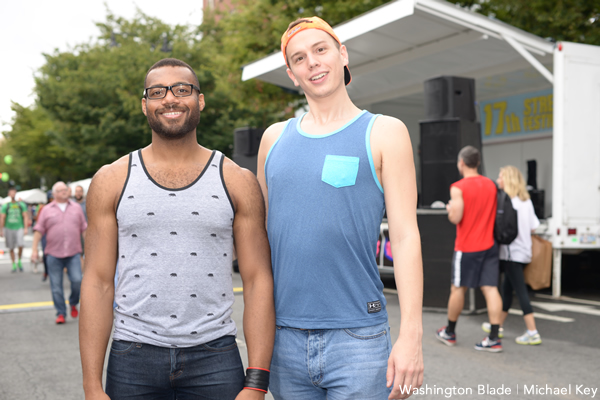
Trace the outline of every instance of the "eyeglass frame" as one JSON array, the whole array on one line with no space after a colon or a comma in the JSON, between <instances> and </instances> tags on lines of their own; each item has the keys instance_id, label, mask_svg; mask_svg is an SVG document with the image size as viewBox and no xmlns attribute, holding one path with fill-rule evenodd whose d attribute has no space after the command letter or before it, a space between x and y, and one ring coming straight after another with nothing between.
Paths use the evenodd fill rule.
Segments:
<instances>
[{"instance_id":1,"label":"eyeglass frame","mask_svg":"<svg viewBox=\"0 0 600 400\"><path fill-rule=\"evenodd\" d=\"M150 87L144 89L143 93L143 97L148 100L160 100L165 98L169 90L170 90L174 97L188 97L192 95L194 89L198 90L200 94L200 90L199 86L193 84L185 83L178 83L168 86L163 86L159 85ZM189 95L183 96L179 96L174 93L173 88L178 86L191 86L192 90ZM150 89L155 89L157 88L162 88L166 89L165 94L163 97L157 98L153 98L148 96L147 94L147 90Z\"/></svg>"}]
</instances>

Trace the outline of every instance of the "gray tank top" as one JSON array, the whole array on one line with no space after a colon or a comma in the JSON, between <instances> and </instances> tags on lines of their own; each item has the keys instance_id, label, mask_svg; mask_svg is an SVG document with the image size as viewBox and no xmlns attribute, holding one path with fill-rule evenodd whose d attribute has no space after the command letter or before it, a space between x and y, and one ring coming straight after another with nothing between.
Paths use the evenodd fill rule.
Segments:
<instances>
[{"instance_id":1,"label":"gray tank top","mask_svg":"<svg viewBox=\"0 0 600 400\"><path fill-rule=\"evenodd\" d=\"M232 281L233 224L234 212L232 203L223 179L223 155L217 151L213 152L206 166L195 181L183 188L169 190L154 181L145 168L140 150L130 153L128 174L116 211L118 230L118 281L115 292L114 339L145 343L163 347L188 347L205 343L223 336L237 334L236 326L231 317L234 300Z\"/></svg>"}]
</instances>

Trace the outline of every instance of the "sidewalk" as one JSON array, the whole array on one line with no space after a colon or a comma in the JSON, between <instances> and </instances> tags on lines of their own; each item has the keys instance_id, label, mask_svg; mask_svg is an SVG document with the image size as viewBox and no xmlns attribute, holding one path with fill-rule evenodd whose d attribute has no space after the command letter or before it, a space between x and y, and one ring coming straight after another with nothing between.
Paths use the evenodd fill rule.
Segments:
<instances>
[{"instance_id":1,"label":"sidewalk","mask_svg":"<svg viewBox=\"0 0 600 400\"><path fill-rule=\"evenodd\" d=\"M446 323L446 314L426 312L423 316L423 349L425 364L425 379L423 389L430 390L411 398L436 399L456 398L465 399L592 399L591 390L599 388L598 368L600 357L600 343L597 338L600 327L600 304L582 304L553 301L535 297L535 302L554 307L572 309L553 312L534 306L535 311L572 321L563 323L553 319L538 319L538 327L544 343L539 346L521 346L514 343L514 338L522 333L524 326L521 316L510 315L505 326L504 353L494 354L474 351L473 345L485 336L479 326L488 319L486 315L462 316L457 326L458 344L454 347L448 347L435 339L435 330ZM77 321L67 317L67 324L57 326L54 322L55 314L52 306L32 307L25 304L52 301L48 282L41 283L41 274L33 274L28 260L24 263L25 273L10 273L9 255L0 256L0 400L83 400ZM400 320L397 296L394 290L385 289L393 339L398 336ZM236 294L233 317L239 329L238 341L243 359L247 361L243 330L243 299L241 294ZM590 395L575 392L577 388L590 388ZM240 274L234 274L234 286L241 286ZM512 390L509 395L498 393L501 387ZM563 395L552 395L554 389L568 391ZM9 304L21 304L20 308L6 309ZM480 394L478 385L483 385L485 392ZM68 279L64 287L68 293ZM599 391L594 398L600 398Z\"/></svg>"}]
</instances>

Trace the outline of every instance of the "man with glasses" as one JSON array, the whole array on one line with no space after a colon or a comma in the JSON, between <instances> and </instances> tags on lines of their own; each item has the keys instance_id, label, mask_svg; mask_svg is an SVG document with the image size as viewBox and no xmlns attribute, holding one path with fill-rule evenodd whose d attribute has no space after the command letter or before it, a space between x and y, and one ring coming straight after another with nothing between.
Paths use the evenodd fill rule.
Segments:
<instances>
[{"instance_id":1,"label":"man with glasses","mask_svg":"<svg viewBox=\"0 0 600 400\"><path fill-rule=\"evenodd\" d=\"M83 281L80 340L85 399L130 399L135 398L172 399L265 399L275 330L270 253L264 225L264 206L259 184L252 173L239 167L220 153L202 147L197 141L196 128L205 104L196 75L189 65L177 59L164 59L152 66L146 75L142 106L152 132L152 143L100 169L93 179L87 196L87 208L90 227L86 243L86 274ZM248 351L249 366L245 377L235 337L237 330L231 314L234 300L232 284L232 257L234 240L244 287L244 330ZM113 340L111 345L104 392L101 385L105 353L113 324L113 297L115 302ZM116 289L113 282L117 260L119 271Z\"/></svg>"}]
</instances>

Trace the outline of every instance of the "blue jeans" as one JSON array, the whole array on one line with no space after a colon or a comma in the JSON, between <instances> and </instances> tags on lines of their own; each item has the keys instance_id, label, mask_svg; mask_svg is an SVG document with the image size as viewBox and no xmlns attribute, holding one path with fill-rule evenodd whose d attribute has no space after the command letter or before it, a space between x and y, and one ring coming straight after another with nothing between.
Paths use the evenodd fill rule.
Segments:
<instances>
[{"instance_id":1,"label":"blue jeans","mask_svg":"<svg viewBox=\"0 0 600 400\"><path fill-rule=\"evenodd\" d=\"M387 322L373 326L360 328L313 330L306 330L277 326L273 356L271 366L270 385L269 389L276 400L347 400L351 399L370 400L387 400L392 388L386 388L386 378L387 364L391 349L390 329Z\"/></svg>"},{"instance_id":2,"label":"blue jeans","mask_svg":"<svg viewBox=\"0 0 600 400\"><path fill-rule=\"evenodd\" d=\"M207 343L190 348L168 348L125 341L112 341L106 376L106 394L113 400L127 400L131 399L150 400L233 400L243 388L245 376L241 359L234 336L225 336Z\"/></svg>"},{"instance_id":3,"label":"blue jeans","mask_svg":"<svg viewBox=\"0 0 600 400\"><path fill-rule=\"evenodd\" d=\"M46 259L48 272L54 305L58 315L67 316L67 310L63 290L63 271L66 267L71 284L71 294L69 298L69 304L72 306L78 305L80 298L80 292L82 277L80 254L64 258L58 258L48 255Z\"/></svg>"}]
</instances>

